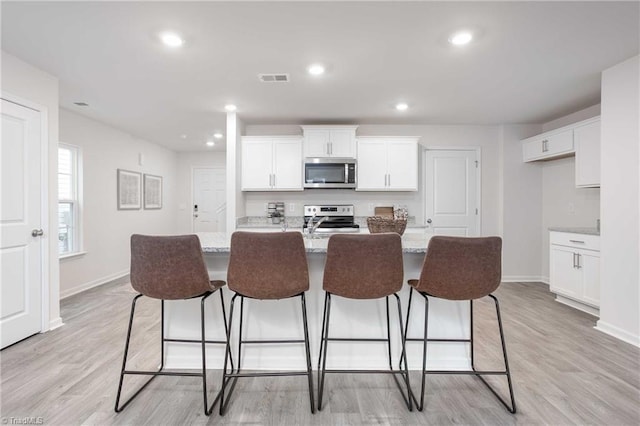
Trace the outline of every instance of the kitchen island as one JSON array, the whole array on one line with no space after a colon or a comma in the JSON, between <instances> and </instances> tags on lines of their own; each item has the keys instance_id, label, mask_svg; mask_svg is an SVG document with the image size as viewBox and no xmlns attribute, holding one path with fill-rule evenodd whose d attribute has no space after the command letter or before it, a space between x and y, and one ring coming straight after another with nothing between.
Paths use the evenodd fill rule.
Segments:
<instances>
[{"instance_id":1,"label":"kitchen island","mask_svg":"<svg viewBox=\"0 0 640 426\"><path fill-rule=\"evenodd\" d=\"M247 339L303 339L303 334L299 298L276 301L262 301L256 303L246 298L243 337ZM331 332L333 337L354 337L381 338L386 336L386 316L384 299L377 301L352 300L336 297L332 299ZM310 284L307 299L308 320L313 368L317 367L324 297L322 281L328 238L305 238ZM242 369L265 369L282 370L305 369L303 344L285 345L243 345ZM340 368L379 369L388 367L386 347L383 343L337 342L330 346L327 361L327 368ZM464 338L469 336L469 303L430 299L429 334L435 338ZM167 337L199 339L199 300L167 302L165 314ZM430 235L420 231L416 233L405 233L403 239L404 284L400 293L404 321L409 290L406 280L419 277ZM223 233L199 233L207 266L212 279L226 279L231 234ZM469 346L463 343L434 343L429 345L428 361L431 368L454 369L469 369ZM166 360L167 368L200 368L200 345L167 343ZM219 296L215 295L207 299L207 339L224 339ZM409 337L421 337L424 311L421 296L413 302L409 331ZM396 366L400 350L396 304L391 300L390 308L394 363ZM221 368L224 354L222 345L209 345L207 355L209 368ZM422 344L409 342L407 349L410 369L420 369ZM227 313L232 292L224 288ZM235 310L233 326L237 325L239 310Z\"/></svg>"}]
</instances>

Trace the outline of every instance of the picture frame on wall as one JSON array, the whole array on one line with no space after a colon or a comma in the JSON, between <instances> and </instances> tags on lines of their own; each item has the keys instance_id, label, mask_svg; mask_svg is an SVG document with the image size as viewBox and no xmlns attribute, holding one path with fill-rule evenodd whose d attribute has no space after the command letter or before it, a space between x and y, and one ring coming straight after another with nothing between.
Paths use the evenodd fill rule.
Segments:
<instances>
[{"instance_id":1,"label":"picture frame on wall","mask_svg":"<svg viewBox=\"0 0 640 426\"><path fill-rule=\"evenodd\" d=\"M141 197L142 177L141 173L131 171L122 169L117 169L117 198L118 196L117 207L118 210L137 210L141 208Z\"/></svg>"},{"instance_id":2,"label":"picture frame on wall","mask_svg":"<svg viewBox=\"0 0 640 426\"><path fill-rule=\"evenodd\" d=\"M144 174L144 209L162 209L163 191L162 177L160 176L148 174Z\"/></svg>"}]
</instances>

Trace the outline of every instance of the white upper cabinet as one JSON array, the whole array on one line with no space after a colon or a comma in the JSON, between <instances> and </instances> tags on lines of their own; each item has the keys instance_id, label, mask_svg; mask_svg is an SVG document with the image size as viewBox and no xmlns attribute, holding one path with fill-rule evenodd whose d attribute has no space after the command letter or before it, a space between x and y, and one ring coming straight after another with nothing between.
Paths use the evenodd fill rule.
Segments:
<instances>
[{"instance_id":1,"label":"white upper cabinet","mask_svg":"<svg viewBox=\"0 0 640 426\"><path fill-rule=\"evenodd\" d=\"M570 155L574 153L573 129L568 130L549 132L523 140L523 156L524 162L552 159Z\"/></svg>"},{"instance_id":2,"label":"white upper cabinet","mask_svg":"<svg viewBox=\"0 0 640 426\"><path fill-rule=\"evenodd\" d=\"M522 140L523 152L523 161L528 162L552 159L575 155L575 183L577 187L600 187L600 117L594 117L564 127Z\"/></svg>"},{"instance_id":3,"label":"white upper cabinet","mask_svg":"<svg viewBox=\"0 0 640 426\"><path fill-rule=\"evenodd\" d=\"M576 187L600 187L600 119L598 119L578 127L574 128L574 138L576 153L575 166L576 178Z\"/></svg>"},{"instance_id":4,"label":"white upper cabinet","mask_svg":"<svg viewBox=\"0 0 640 426\"><path fill-rule=\"evenodd\" d=\"M418 191L418 138L414 137L360 137L358 141L357 186L356 190L365 191Z\"/></svg>"},{"instance_id":5,"label":"white upper cabinet","mask_svg":"<svg viewBox=\"0 0 640 426\"><path fill-rule=\"evenodd\" d=\"M298 137L276 136L272 137L252 136L242 137L242 191L303 191L302 180L302 139Z\"/></svg>"},{"instance_id":6,"label":"white upper cabinet","mask_svg":"<svg viewBox=\"0 0 640 426\"><path fill-rule=\"evenodd\" d=\"M328 157L345 158L356 158L356 138L355 134L358 126L302 126L304 137L304 158L315 157L324 158Z\"/></svg>"}]
</instances>

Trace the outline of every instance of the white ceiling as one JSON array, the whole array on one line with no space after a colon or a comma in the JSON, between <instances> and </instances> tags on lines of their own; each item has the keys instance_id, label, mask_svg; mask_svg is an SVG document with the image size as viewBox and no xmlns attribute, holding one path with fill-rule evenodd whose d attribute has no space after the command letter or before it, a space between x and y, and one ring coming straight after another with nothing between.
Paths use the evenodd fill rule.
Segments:
<instances>
[{"instance_id":1,"label":"white ceiling","mask_svg":"<svg viewBox=\"0 0 640 426\"><path fill-rule=\"evenodd\" d=\"M323 2L188 2L27 2L13 3L2 1L2 49L60 78L60 106L178 151L205 150L204 141L216 131L225 131L224 104L235 103L245 124L373 123L386 124L487 124L543 122L600 102L600 71L639 53L639 2ZM184 35L185 47L172 51L160 43L156 34L169 28ZM464 27L478 35L472 44L458 49L446 42L451 33ZM290 73L290 84L259 83L257 73ZM314 62L325 63L328 72L321 78L309 77L305 67ZM409 104L409 110L401 113L392 108L399 100ZM82 109L72 103L84 101L91 105ZM222 141L216 149L225 149Z\"/></svg>"}]
</instances>

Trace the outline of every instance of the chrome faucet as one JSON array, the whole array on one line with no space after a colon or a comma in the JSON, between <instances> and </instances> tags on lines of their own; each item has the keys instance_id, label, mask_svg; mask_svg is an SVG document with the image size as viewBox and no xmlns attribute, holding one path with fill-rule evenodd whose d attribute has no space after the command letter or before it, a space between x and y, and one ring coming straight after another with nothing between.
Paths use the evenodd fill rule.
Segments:
<instances>
[{"instance_id":1,"label":"chrome faucet","mask_svg":"<svg viewBox=\"0 0 640 426\"><path fill-rule=\"evenodd\" d=\"M307 223L308 235L313 235L321 223L330 218L326 216L320 218L314 225L313 221L315 217L315 213L314 215L310 217Z\"/></svg>"}]
</instances>

